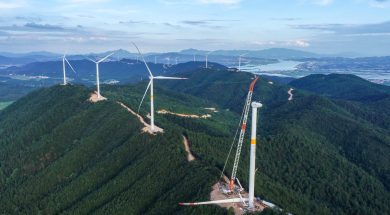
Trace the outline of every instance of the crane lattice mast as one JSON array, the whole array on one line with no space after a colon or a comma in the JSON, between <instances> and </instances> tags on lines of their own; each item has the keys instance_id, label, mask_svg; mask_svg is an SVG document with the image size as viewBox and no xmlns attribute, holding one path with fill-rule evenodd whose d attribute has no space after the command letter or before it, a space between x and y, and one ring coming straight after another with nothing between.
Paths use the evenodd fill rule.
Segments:
<instances>
[{"instance_id":1,"label":"crane lattice mast","mask_svg":"<svg viewBox=\"0 0 390 215\"><path fill-rule=\"evenodd\" d=\"M237 146L234 162L232 173L229 185L230 191L233 191L235 183L238 166L240 158L241 151L246 129L247 121L250 107L253 93L254 87L258 79L258 77L256 77L251 83L249 89L247 97L244 108L243 119Z\"/></svg>"},{"instance_id":2,"label":"crane lattice mast","mask_svg":"<svg viewBox=\"0 0 390 215\"><path fill-rule=\"evenodd\" d=\"M252 96L255 85L258 80L258 77L254 77L256 78L251 82L248 93L238 127L235 135L222 171L221 178L223 177L223 173L230 156L233 147L239 130L240 130L240 135L238 141L232 174L230 180L227 185L221 182L218 183L219 191L230 197L223 199L214 199L211 196L211 201L202 202L180 203L180 205L191 206L215 204L219 205L224 204L233 204L233 207L236 207L235 210L241 209L242 212L257 212L261 211L265 208L273 208L275 207L262 200L255 198L254 190L255 186L256 158L256 143L257 121L257 117L258 109L262 107L262 104L258 102L252 102ZM252 107L252 119L250 149L249 185L249 193L245 195L240 195L243 193L243 189L236 175L239 163L241 151L247 123L250 107ZM242 203L238 207L235 203ZM237 180L238 186L234 185ZM230 187L226 189L228 185Z\"/></svg>"}]
</instances>

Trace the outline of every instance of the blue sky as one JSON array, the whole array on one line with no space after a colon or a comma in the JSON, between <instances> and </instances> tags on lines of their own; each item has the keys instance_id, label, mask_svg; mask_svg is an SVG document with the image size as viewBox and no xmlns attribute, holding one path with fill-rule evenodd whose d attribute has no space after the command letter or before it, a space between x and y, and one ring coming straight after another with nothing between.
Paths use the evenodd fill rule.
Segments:
<instances>
[{"instance_id":1,"label":"blue sky","mask_svg":"<svg viewBox=\"0 0 390 215\"><path fill-rule=\"evenodd\" d=\"M329 54L340 53L360 53L366 55L390 55L390 0L152 0L148 1L132 0L50 0L45 1L29 0L0 0L0 51L13 52L22 52L46 50L55 52L82 53L112 50L120 48L132 51L131 41L135 42L145 51L174 51L189 48L212 50L217 49L249 49L253 50L277 47L290 48Z\"/></svg>"}]
</instances>

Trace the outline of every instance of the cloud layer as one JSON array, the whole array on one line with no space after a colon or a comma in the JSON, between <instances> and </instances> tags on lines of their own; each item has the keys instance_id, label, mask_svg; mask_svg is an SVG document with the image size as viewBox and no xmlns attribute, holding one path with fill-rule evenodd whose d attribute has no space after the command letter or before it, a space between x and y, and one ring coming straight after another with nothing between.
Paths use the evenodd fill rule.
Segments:
<instances>
[{"instance_id":1,"label":"cloud layer","mask_svg":"<svg viewBox=\"0 0 390 215\"><path fill-rule=\"evenodd\" d=\"M271 1L259 0L153 0L147 1L127 0L50 0L46 1L32 0L0 0L0 51L31 51L45 49L52 51L61 50L65 47L72 47L77 51L84 52L126 47L131 40L139 43L147 51L171 51L188 48L211 49L253 49L275 47L296 48L310 51L329 52L359 51L363 45L372 47L373 52L390 54L390 43L383 43L390 40L390 0L275 0Z\"/></svg>"}]
</instances>

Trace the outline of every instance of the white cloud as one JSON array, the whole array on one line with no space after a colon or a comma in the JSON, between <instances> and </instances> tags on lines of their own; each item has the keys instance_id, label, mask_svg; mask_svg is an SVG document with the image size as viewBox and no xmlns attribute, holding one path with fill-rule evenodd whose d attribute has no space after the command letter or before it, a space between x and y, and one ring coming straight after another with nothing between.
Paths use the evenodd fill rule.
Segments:
<instances>
[{"instance_id":1,"label":"white cloud","mask_svg":"<svg viewBox=\"0 0 390 215\"><path fill-rule=\"evenodd\" d=\"M355 4L356 2L360 3L367 4L371 7L380 8L386 8L390 7L390 1L388 0L355 0ZM302 4L303 3L311 3L316 5L325 6L331 5L331 4L335 2L335 0L300 0Z\"/></svg>"},{"instance_id":2,"label":"white cloud","mask_svg":"<svg viewBox=\"0 0 390 215\"><path fill-rule=\"evenodd\" d=\"M230 5L235 5L239 4L242 0L198 0L198 2L205 4L215 4Z\"/></svg>"},{"instance_id":3,"label":"white cloud","mask_svg":"<svg viewBox=\"0 0 390 215\"><path fill-rule=\"evenodd\" d=\"M17 8L22 7L22 4L18 3L4 2L0 2L0 9L13 9Z\"/></svg>"},{"instance_id":4,"label":"white cloud","mask_svg":"<svg viewBox=\"0 0 390 215\"><path fill-rule=\"evenodd\" d=\"M333 0L316 0L316 3L320 5L329 5L334 2L333 1Z\"/></svg>"},{"instance_id":5,"label":"white cloud","mask_svg":"<svg viewBox=\"0 0 390 215\"><path fill-rule=\"evenodd\" d=\"M89 4L93 4L98 3L107 2L107 0L70 0L66 2L74 3Z\"/></svg>"},{"instance_id":6,"label":"white cloud","mask_svg":"<svg viewBox=\"0 0 390 215\"><path fill-rule=\"evenodd\" d=\"M369 3L370 7L378 8L382 9L390 7L390 1L382 0L384 1L376 0L371 0Z\"/></svg>"},{"instance_id":7,"label":"white cloud","mask_svg":"<svg viewBox=\"0 0 390 215\"><path fill-rule=\"evenodd\" d=\"M253 42L253 44L261 46L274 47L295 47L306 48L310 46L310 43L304 40L289 40L287 41L257 41Z\"/></svg>"},{"instance_id":8,"label":"white cloud","mask_svg":"<svg viewBox=\"0 0 390 215\"><path fill-rule=\"evenodd\" d=\"M332 4L334 0L301 0L302 3L309 3L318 5L322 6L326 6Z\"/></svg>"},{"instance_id":9,"label":"white cloud","mask_svg":"<svg viewBox=\"0 0 390 215\"><path fill-rule=\"evenodd\" d=\"M277 42L273 41L255 41L254 44L261 46L272 46L277 44Z\"/></svg>"},{"instance_id":10,"label":"white cloud","mask_svg":"<svg viewBox=\"0 0 390 215\"><path fill-rule=\"evenodd\" d=\"M189 5L193 6L200 5L220 5L230 7L235 7L241 5L239 4L245 0L159 0L162 4L169 5L183 5L187 6Z\"/></svg>"},{"instance_id":11,"label":"white cloud","mask_svg":"<svg viewBox=\"0 0 390 215\"><path fill-rule=\"evenodd\" d=\"M311 44L303 40L292 40L294 41L289 41L288 40L287 45L299 47L306 48L304 47L309 47L310 45Z\"/></svg>"}]
</instances>

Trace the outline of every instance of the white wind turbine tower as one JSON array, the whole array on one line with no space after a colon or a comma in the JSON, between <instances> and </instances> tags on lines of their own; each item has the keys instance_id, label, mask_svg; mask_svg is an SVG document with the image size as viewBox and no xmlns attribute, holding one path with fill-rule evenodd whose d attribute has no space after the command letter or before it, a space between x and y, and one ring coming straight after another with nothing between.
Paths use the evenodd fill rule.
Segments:
<instances>
[{"instance_id":1,"label":"white wind turbine tower","mask_svg":"<svg viewBox=\"0 0 390 215\"><path fill-rule=\"evenodd\" d=\"M98 61L93 60L89 58L88 59L96 64L96 79L97 91L97 95L98 99L101 99L100 89L100 85L99 68L99 63L103 62L105 60L109 57L115 53L112 53L103 58Z\"/></svg>"},{"instance_id":2,"label":"white wind turbine tower","mask_svg":"<svg viewBox=\"0 0 390 215\"><path fill-rule=\"evenodd\" d=\"M206 70L208 67L208 56L213 52L215 51L211 51L209 52L205 55L205 61L206 59L205 65L206 63Z\"/></svg>"},{"instance_id":3,"label":"white wind turbine tower","mask_svg":"<svg viewBox=\"0 0 390 215\"><path fill-rule=\"evenodd\" d=\"M66 73L66 62L75 74L76 73L74 69L68 60L67 61L66 54L64 54L62 59L63 71L63 85L66 85L67 84Z\"/></svg>"},{"instance_id":4,"label":"white wind turbine tower","mask_svg":"<svg viewBox=\"0 0 390 215\"><path fill-rule=\"evenodd\" d=\"M248 211L256 211L255 202L255 197L254 190L255 186L256 160L256 147L257 139L256 141L257 131L257 121L258 109L264 106L259 102L251 102L252 110L252 122L251 127L250 156L249 179L249 193L248 198L242 197L240 193L238 198L230 198L218 200L204 202L184 203L179 203L179 205L190 206L204 205L217 204L238 203L242 203Z\"/></svg>"},{"instance_id":5,"label":"white wind turbine tower","mask_svg":"<svg viewBox=\"0 0 390 215\"><path fill-rule=\"evenodd\" d=\"M238 70L241 71L241 61L243 56L247 55L247 53L239 55L239 61Z\"/></svg>"},{"instance_id":6,"label":"white wind turbine tower","mask_svg":"<svg viewBox=\"0 0 390 215\"><path fill-rule=\"evenodd\" d=\"M196 55L194 53L193 58L193 62L197 61L196 60Z\"/></svg>"},{"instance_id":7,"label":"white wind turbine tower","mask_svg":"<svg viewBox=\"0 0 390 215\"><path fill-rule=\"evenodd\" d=\"M138 111L139 113L140 108L148 90L150 87L150 106L151 126L151 132L154 132L155 127L154 122L154 94L153 89L154 91L153 83L154 79L166 79L175 80L188 79L186 78L175 77L157 76L153 76L153 75L141 52L135 43L133 43L133 44L137 50L142 59L149 74L149 78L150 80L148 84L139 106Z\"/></svg>"},{"instance_id":8,"label":"white wind turbine tower","mask_svg":"<svg viewBox=\"0 0 390 215\"><path fill-rule=\"evenodd\" d=\"M178 62L178 57L176 57L175 59L175 63L177 66Z\"/></svg>"}]
</instances>

